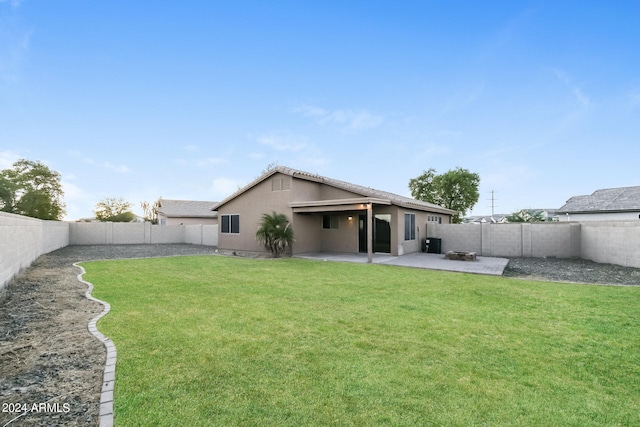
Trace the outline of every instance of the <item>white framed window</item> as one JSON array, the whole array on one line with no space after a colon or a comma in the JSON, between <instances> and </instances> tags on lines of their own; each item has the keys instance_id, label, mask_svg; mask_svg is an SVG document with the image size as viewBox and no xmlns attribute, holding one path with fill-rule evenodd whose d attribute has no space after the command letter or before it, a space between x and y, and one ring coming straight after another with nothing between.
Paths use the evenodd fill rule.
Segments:
<instances>
[{"instance_id":1,"label":"white framed window","mask_svg":"<svg viewBox=\"0 0 640 427\"><path fill-rule=\"evenodd\" d=\"M228 234L239 234L239 214L233 214L229 215L221 215L221 233Z\"/></svg>"}]
</instances>

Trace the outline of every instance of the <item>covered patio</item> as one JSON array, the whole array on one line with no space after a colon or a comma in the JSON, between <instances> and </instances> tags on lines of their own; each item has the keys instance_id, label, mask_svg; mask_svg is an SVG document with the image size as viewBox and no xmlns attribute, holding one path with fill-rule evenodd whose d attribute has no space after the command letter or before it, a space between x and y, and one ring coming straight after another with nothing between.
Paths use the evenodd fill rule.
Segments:
<instances>
[{"instance_id":1,"label":"covered patio","mask_svg":"<svg viewBox=\"0 0 640 427\"><path fill-rule=\"evenodd\" d=\"M366 262L371 263L373 259L374 241L374 235L373 218L374 220L373 208L374 204L386 206L391 206L391 202L388 200L370 197L362 197L360 198L352 198L329 200L323 200L309 201L289 203L289 207L291 207L293 212L297 214L324 214L349 212L358 213L362 212L366 214L366 222L364 229L363 243L366 248Z\"/></svg>"},{"instance_id":2,"label":"covered patio","mask_svg":"<svg viewBox=\"0 0 640 427\"><path fill-rule=\"evenodd\" d=\"M484 257L478 256L476 261L461 261L445 259L444 254L419 253L411 253L400 256L394 256L387 254L381 254L375 253L368 256L368 254L344 253L322 252L314 252L295 255L295 257L300 258L327 261L341 262L364 263L370 262L375 264L379 264L448 271L501 276L509 261L508 259L496 257Z\"/></svg>"}]
</instances>

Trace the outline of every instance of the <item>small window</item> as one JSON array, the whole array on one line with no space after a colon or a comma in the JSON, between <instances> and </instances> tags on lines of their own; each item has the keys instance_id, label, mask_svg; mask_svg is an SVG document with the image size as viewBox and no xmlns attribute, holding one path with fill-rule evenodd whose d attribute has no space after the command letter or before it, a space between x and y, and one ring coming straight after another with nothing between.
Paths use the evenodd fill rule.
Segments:
<instances>
[{"instance_id":1,"label":"small window","mask_svg":"<svg viewBox=\"0 0 640 427\"><path fill-rule=\"evenodd\" d=\"M339 217L335 215L323 215L323 229L338 229L339 227Z\"/></svg>"},{"instance_id":2,"label":"small window","mask_svg":"<svg viewBox=\"0 0 640 427\"><path fill-rule=\"evenodd\" d=\"M239 215L221 215L221 233L230 234L239 234Z\"/></svg>"},{"instance_id":3,"label":"small window","mask_svg":"<svg viewBox=\"0 0 640 427\"><path fill-rule=\"evenodd\" d=\"M415 214L405 213L405 241L411 240L415 240L416 239L415 232L416 227L415 226Z\"/></svg>"}]
</instances>

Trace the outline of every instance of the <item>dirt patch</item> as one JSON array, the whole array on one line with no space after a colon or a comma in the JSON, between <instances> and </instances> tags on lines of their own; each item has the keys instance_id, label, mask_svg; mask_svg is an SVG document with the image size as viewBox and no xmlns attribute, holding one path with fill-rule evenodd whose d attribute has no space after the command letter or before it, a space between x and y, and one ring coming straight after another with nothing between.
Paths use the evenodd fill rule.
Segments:
<instances>
[{"instance_id":1,"label":"dirt patch","mask_svg":"<svg viewBox=\"0 0 640 427\"><path fill-rule=\"evenodd\" d=\"M100 392L105 361L104 346L88 332L87 325L90 319L102 311L102 306L85 298L86 287L75 279L79 269L71 266L51 269L37 261L33 266L15 280L9 287L0 303L0 402L0 426L21 414L26 404L31 411L36 403L36 409L16 420L16 425L90 425L97 420L99 405L95 404Z\"/></svg>"},{"instance_id":2,"label":"dirt patch","mask_svg":"<svg viewBox=\"0 0 640 427\"><path fill-rule=\"evenodd\" d=\"M12 426L82 426L98 424L99 404L106 353L104 345L88 332L88 322L101 312L104 307L85 298L86 285L76 279L81 270L72 266L73 262L101 259L134 258L204 254L212 254L216 248L194 245L114 245L110 246L70 246L40 257L31 267L17 277L0 295L0 427L8 423ZM504 276L533 278L544 280L626 285L640 285L640 269L598 263L577 259L512 258L505 270Z\"/></svg>"},{"instance_id":3,"label":"dirt patch","mask_svg":"<svg viewBox=\"0 0 640 427\"><path fill-rule=\"evenodd\" d=\"M71 426L98 425L100 393L105 365L106 351L103 344L88 332L88 322L103 311L103 306L86 298L86 285L76 279L81 270L71 265L75 262L89 260L203 254L211 254L216 248L190 245L121 245L115 246L72 246L42 256L28 269L14 279L0 294L0 426Z\"/></svg>"}]
</instances>

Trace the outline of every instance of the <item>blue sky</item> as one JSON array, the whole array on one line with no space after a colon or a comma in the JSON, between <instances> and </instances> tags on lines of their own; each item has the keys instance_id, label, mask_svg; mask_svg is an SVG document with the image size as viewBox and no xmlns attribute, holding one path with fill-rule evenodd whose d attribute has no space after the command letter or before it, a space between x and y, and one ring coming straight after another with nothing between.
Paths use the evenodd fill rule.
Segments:
<instances>
[{"instance_id":1,"label":"blue sky","mask_svg":"<svg viewBox=\"0 0 640 427\"><path fill-rule=\"evenodd\" d=\"M568 198L603 188L640 185L640 2L636 1L274 1L189 1L175 2L0 0L0 169L20 158L42 161L62 175L69 220L92 216L94 204L107 197L123 197L140 213L139 203L159 198L220 200L256 177L272 162L408 196L408 181L432 166L440 174L459 166L481 175L480 199L471 214L491 214L491 190L495 191L495 213L510 213L523 208L560 208Z\"/></svg>"}]
</instances>

